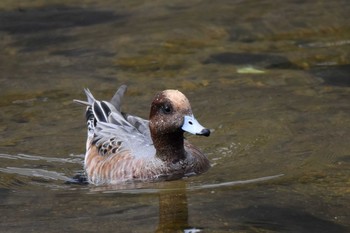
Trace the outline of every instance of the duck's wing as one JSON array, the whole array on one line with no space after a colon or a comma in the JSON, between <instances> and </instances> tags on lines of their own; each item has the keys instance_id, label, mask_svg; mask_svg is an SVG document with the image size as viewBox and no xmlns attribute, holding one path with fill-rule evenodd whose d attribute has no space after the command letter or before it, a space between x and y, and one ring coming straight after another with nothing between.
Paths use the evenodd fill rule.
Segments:
<instances>
[{"instance_id":1,"label":"duck's wing","mask_svg":"<svg viewBox=\"0 0 350 233\"><path fill-rule=\"evenodd\" d=\"M153 145L147 120L133 115L125 114L120 111L122 98L127 88L124 84L118 90L111 100L110 102L96 100L88 89L84 89L87 96L87 102L83 101L74 101L82 104L87 105L86 117L88 128L87 150L92 146L96 146L101 156L117 156L118 153L127 151L132 157L155 156L155 149Z\"/></svg>"},{"instance_id":2,"label":"duck's wing","mask_svg":"<svg viewBox=\"0 0 350 233\"><path fill-rule=\"evenodd\" d=\"M94 137L92 143L96 145L99 149L100 154L104 156L116 154L116 152L125 150L130 151L130 153L133 157L138 158L145 156L154 156L156 152L151 139L150 134L148 127L148 121L138 117L129 115L126 119L124 115L117 112L112 112L109 117L109 122L97 122L94 133ZM134 122L130 123L128 120L132 119ZM135 125L131 124L135 122Z\"/></svg>"}]
</instances>

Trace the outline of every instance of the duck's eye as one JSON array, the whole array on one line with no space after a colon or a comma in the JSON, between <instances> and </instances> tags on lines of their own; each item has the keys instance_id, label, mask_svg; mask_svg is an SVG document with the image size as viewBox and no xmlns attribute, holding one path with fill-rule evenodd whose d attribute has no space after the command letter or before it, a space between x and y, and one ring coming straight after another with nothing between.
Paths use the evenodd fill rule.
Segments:
<instances>
[{"instance_id":1,"label":"duck's eye","mask_svg":"<svg viewBox=\"0 0 350 233\"><path fill-rule=\"evenodd\" d=\"M170 114L172 111L172 107L171 106L166 104L166 106L165 104L162 108L163 113L168 114Z\"/></svg>"}]
</instances>

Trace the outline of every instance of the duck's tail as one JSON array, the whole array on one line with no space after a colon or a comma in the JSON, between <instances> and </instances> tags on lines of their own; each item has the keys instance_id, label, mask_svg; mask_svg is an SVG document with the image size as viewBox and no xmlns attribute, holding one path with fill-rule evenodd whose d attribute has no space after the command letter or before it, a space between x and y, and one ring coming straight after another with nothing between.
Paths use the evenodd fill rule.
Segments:
<instances>
[{"instance_id":1,"label":"duck's tail","mask_svg":"<svg viewBox=\"0 0 350 233\"><path fill-rule=\"evenodd\" d=\"M121 106L122 98L125 93L127 89L127 85L121 85L113 97L110 102L106 101L102 101L96 100L88 88L84 89L84 91L87 97L87 101L77 100L73 100L74 102L88 107L86 109L86 115L85 113L87 123L88 131L88 140L93 137L94 132L95 128L97 122L108 122L109 116L112 112L120 112Z\"/></svg>"},{"instance_id":2,"label":"duck's tail","mask_svg":"<svg viewBox=\"0 0 350 233\"><path fill-rule=\"evenodd\" d=\"M119 112L121 112L121 107L122 99L127 90L127 86L125 85L121 85L123 86L120 86L115 94L112 98L110 102L116 109Z\"/></svg>"}]
</instances>

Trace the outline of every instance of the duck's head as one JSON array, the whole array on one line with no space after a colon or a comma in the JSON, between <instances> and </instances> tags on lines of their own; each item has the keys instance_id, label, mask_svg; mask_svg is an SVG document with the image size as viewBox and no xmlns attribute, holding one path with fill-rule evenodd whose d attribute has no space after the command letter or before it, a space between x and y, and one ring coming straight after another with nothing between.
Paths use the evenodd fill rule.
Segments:
<instances>
[{"instance_id":1,"label":"duck's head","mask_svg":"<svg viewBox=\"0 0 350 233\"><path fill-rule=\"evenodd\" d=\"M179 91L175 90L167 90L157 93L151 105L150 118L150 129L152 137L157 136L168 134L188 132L192 134L206 136L210 136L210 130L203 127L195 118L192 112L190 104L186 96Z\"/></svg>"}]
</instances>

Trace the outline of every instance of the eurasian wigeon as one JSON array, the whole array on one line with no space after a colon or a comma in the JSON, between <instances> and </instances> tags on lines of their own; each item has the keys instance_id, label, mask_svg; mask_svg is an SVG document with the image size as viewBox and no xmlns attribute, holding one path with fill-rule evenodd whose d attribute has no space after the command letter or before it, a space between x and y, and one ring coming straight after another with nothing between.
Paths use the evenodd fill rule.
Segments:
<instances>
[{"instance_id":1,"label":"eurasian wigeon","mask_svg":"<svg viewBox=\"0 0 350 233\"><path fill-rule=\"evenodd\" d=\"M160 92L155 96L151 106L149 121L138 117L121 112L121 100L128 87L122 85L115 94L110 102L96 100L88 89L85 90L88 102L75 100L76 102L87 105L86 118L88 128L84 166L88 181L93 184L113 184L133 180L149 181L166 180L171 180L202 173L208 170L210 166L208 158L196 147L188 142L184 137L184 131L197 135L209 136L211 131L200 125L193 115L189 101L179 90L167 90Z\"/></svg>"}]
</instances>

